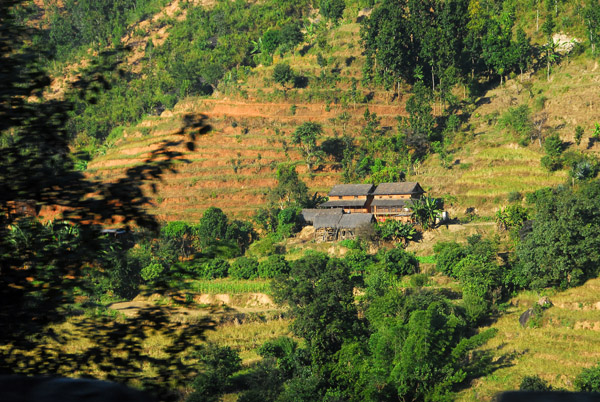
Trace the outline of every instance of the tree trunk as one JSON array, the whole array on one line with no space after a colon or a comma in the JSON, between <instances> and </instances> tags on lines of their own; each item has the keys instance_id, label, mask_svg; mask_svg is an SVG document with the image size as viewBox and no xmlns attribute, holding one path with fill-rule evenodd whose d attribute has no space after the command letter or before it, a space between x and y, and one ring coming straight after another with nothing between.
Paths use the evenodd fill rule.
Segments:
<instances>
[{"instance_id":1,"label":"tree trunk","mask_svg":"<svg viewBox=\"0 0 600 402\"><path fill-rule=\"evenodd\" d=\"M539 30L539 4L538 7L536 11L536 32L540 31Z\"/></svg>"}]
</instances>

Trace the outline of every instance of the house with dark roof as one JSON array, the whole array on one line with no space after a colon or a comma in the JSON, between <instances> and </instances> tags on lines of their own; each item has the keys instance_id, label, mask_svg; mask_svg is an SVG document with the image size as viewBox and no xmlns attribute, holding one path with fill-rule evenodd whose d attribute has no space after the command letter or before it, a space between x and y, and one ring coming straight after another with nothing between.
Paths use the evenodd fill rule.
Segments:
<instances>
[{"instance_id":1,"label":"house with dark roof","mask_svg":"<svg viewBox=\"0 0 600 402\"><path fill-rule=\"evenodd\" d=\"M399 182L397 183L380 183L373 192L373 199L371 203L371 211L374 215L376 220L382 222L391 219L398 220L404 222L412 222L412 212L411 210L412 200L420 199L425 192L418 182Z\"/></svg>"},{"instance_id":2,"label":"house with dark roof","mask_svg":"<svg viewBox=\"0 0 600 402\"><path fill-rule=\"evenodd\" d=\"M340 184L334 186L328 194L329 199L330 200L320 205L320 208L325 208L329 209L336 208L340 208L346 213L370 213L370 206L372 198L372 193L375 187L371 184Z\"/></svg>"},{"instance_id":3,"label":"house with dark roof","mask_svg":"<svg viewBox=\"0 0 600 402\"><path fill-rule=\"evenodd\" d=\"M318 209L303 209L300 216L305 223L315 227L315 241L332 241L356 238L360 228L378 221L382 222L391 219L406 222L412 222L412 201L421 198L425 192L418 182L399 182L397 183L381 183L376 187L371 184L345 184L335 185L328 194L330 200L320 205Z\"/></svg>"},{"instance_id":4,"label":"house with dark roof","mask_svg":"<svg viewBox=\"0 0 600 402\"><path fill-rule=\"evenodd\" d=\"M375 220L373 214L367 213L344 213L341 208L321 210L314 214L312 210L303 210L302 215L305 221L312 220L312 224L315 229L314 239L318 242L344 240L347 239L355 239L360 229L365 226L372 224Z\"/></svg>"}]
</instances>

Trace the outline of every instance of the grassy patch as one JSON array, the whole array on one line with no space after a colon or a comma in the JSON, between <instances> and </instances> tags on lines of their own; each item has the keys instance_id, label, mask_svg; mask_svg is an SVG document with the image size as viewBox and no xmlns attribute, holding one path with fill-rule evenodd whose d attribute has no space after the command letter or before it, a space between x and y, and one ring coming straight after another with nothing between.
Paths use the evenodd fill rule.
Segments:
<instances>
[{"instance_id":1,"label":"grassy patch","mask_svg":"<svg viewBox=\"0 0 600 402\"><path fill-rule=\"evenodd\" d=\"M199 293L210 294L231 294L254 293L261 293L270 294L271 290L270 281L266 280L244 280L222 279L217 279L215 280L193 280L189 285L191 290Z\"/></svg>"},{"instance_id":2,"label":"grassy patch","mask_svg":"<svg viewBox=\"0 0 600 402\"><path fill-rule=\"evenodd\" d=\"M494 148L488 148L479 152L474 155L477 159L490 160L515 161L539 161L541 156L539 153L523 147L514 148L502 147L496 147Z\"/></svg>"},{"instance_id":3,"label":"grassy patch","mask_svg":"<svg viewBox=\"0 0 600 402\"><path fill-rule=\"evenodd\" d=\"M436 263L436 259L435 255L429 255L425 256L417 256L417 261L418 259L419 263L430 264L434 264Z\"/></svg>"}]
</instances>

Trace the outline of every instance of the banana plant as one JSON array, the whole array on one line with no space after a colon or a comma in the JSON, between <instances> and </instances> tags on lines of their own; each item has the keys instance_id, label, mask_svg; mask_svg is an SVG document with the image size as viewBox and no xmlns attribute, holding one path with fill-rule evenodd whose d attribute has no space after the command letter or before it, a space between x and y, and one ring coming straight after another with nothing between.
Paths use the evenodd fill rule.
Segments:
<instances>
[{"instance_id":1,"label":"banana plant","mask_svg":"<svg viewBox=\"0 0 600 402\"><path fill-rule=\"evenodd\" d=\"M420 199L412 200L412 207L411 205L413 219L425 230L428 230L434 228L436 219L441 212L441 209L439 209L439 204L438 200L432 197L424 197Z\"/></svg>"}]
</instances>

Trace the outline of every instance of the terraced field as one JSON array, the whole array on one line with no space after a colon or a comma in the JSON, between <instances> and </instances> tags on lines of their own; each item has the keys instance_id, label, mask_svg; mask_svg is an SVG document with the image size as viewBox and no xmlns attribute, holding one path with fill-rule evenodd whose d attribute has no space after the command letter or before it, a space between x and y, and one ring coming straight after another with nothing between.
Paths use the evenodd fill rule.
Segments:
<instances>
[{"instance_id":1,"label":"terraced field","mask_svg":"<svg viewBox=\"0 0 600 402\"><path fill-rule=\"evenodd\" d=\"M573 380L583 369L595 365L600 359L600 350L597 346L600 341L600 306L597 295L600 290L600 279L592 279L582 286L563 292L548 295L554 306L544 312L542 320L537 327L522 328L518 320L520 314L537 302L539 295L533 292L525 292L512 299L506 313L501 316L491 327L499 329L499 334L485 345L485 350L491 352L498 367L493 373L472 382L469 388L459 394L458 401L490 401L497 392L518 388L523 377L537 375L549 383L552 387L573 390Z\"/></svg>"},{"instance_id":2,"label":"terraced field","mask_svg":"<svg viewBox=\"0 0 600 402\"><path fill-rule=\"evenodd\" d=\"M357 22L339 26L328 33L328 49L305 48L283 57L275 54L273 66L259 66L246 73L242 79L220 86L211 98L186 98L160 116L148 116L136 126L127 128L123 138L110 149L88 165L88 173L109 180L116 178L126 169L143 163L151 151L163 142L176 140L186 118L204 116L213 129L195 140L195 151L189 151L182 146L176 149L184 154L175 172L166 174L160 182L146 184L147 190L156 185L156 193L147 192L152 200L148 209L163 220L186 219L195 222L209 206L218 206L234 216L246 216L265 203L266 195L275 183L276 166L283 162L293 163L312 192L326 193L341 177L339 166L330 159L318 171L308 172L291 141L291 134L302 122L313 121L323 125L325 137L346 133L358 139L365 124L364 113L367 108L381 118L381 126L393 131L397 128L397 117L406 115L404 104L408 96L407 87L398 100L381 88L361 85L363 61ZM544 153L537 141L526 147L517 144L517 139L497 125L498 118L511 107L529 104L534 119L546 115L543 133L558 132L568 148L591 153L600 152L600 145L587 142L595 123L600 121L600 111L597 107L597 86L600 81L599 63L580 57L565 61L551 73L551 81L547 83L544 71L525 77L523 83L518 76L508 80L503 86L486 91L455 137L450 149L452 161L449 168L442 167L438 156L434 155L407 173L407 180L419 181L431 195L446 198L446 207L454 216L463 214L467 208L474 208L478 214L489 215L505 203L509 194L515 192L525 193L546 186L554 186L568 179L567 171L550 173L541 167L540 160ZM297 73L307 79L308 86L285 91L271 79L274 64L287 61ZM582 145L576 146L573 138L576 125L584 126L585 133ZM369 104L352 101L349 92L354 84L361 98L369 98ZM319 66L316 56L320 51L327 55L327 66ZM351 117L343 123L339 117L344 112ZM323 81L323 74L332 79Z\"/></svg>"}]
</instances>

